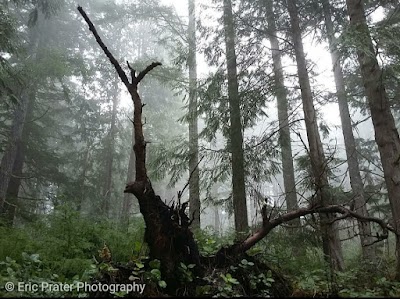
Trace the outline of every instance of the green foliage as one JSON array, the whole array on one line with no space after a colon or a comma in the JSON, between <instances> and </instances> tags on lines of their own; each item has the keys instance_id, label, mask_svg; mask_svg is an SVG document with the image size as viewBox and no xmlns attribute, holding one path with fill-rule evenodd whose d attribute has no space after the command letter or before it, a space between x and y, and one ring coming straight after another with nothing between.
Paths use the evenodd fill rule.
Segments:
<instances>
[{"instance_id":1,"label":"green foliage","mask_svg":"<svg viewBox=\"0 0 400 299\"><path fill-rule=\"evenodd\" d=\"M138 222L129 227L127 232L121 232L118 227L107 222L101 223L90 222L68 206L59 206L52 216L20 229L0 228L1 256L0 283L22 281L34 283L73 283L77 281L89 281L99 274L116 275L116 269L108 263L98 261L98 252L105 242L110 249L113 261L133 263L134 269L128 280L133 281L141 281L154 288L161 294L167 286L161 274L161 264L159 260L150 260L141 252L143 231L143 223ZM201 295L211 295L219 297L230 297L242 295L244 282L249 290L263 296L270 296L276 281L273 277L271 270L260 270L252 258L261 259L274 269L286 274L293 282L296 294L306 296L317 295L322 296L334 293L344 297L389 296L400 296L400 284L392 280L394 259L381 252L379 266L360 264L360 252L346 256L347 271L340 273L331 274L325 262L317 240L311 240L315 233L306 231L293 234L283 229L279 229L270 233L268 240L261 241L248 252L250 256L225 269L217 271L212 275L203 278L205 285L196 285L196 294ZM221 238L215 237L211 230L196 232L196 238L202 255L214 255L219 248L233 243L233 236ZM197 280L194 274L195 264L177 264L177 279L189 286ZM42 294L31 292L24 293L25 296L34 296L59 297L64 295L53 290ZM17 296L21 293L6 293L1 289L0 296ZM74 290L69 295L87 296ZM126 296L121 293L114 296Z\"/></svg>"},{"instance_id":2,"label":"green foliage","mask_svg":"<svg viewBox=\"0 0 400 299\"><path fill-rule=\"evenodd\" d=\"M171 140L165 140L161 143L154 146L150 149L149 153L153 158L149 162L150 171L149 175L152 179L157 180L162 180L166 176L168 176L169 182L169 186L174 186L186 173L188 166L189 157L188 150L188 142L181 137L177 137L175 138L171 138Z\"/></svg>"},{"instance_id":3,"label":"green foliage","mask_svg":"<svg viewBox=\"0 0 400 299\"><path fill-rule=\"evenodd\" d=\"M232 297L249 296L249 294L265 297L269 297L271 295L270 290L275 281L272 277L272 271L268 270L262 270L257 267L256 264L246 259L243 259L237 263L225 269L214 269L211 274L203 278L207 285L197 287L196 292L197 295L213 295L213 297Z\"/></svg>"},{"instance_id":4,"label":"green foliage","mask_svg":"<svg viewBox=\"0 0 400 299\"><path fill-rule=\"evenodd\" d=\"M359 271L350 270L343 273L337 273L338 281L339 286L341 287L338 293L341 297L381 297L379 296L388 297L399 297L400 293L400 282L388 280L386 277L375 277L368 279L369 283L370 284L366 285L360 284L360 273L356 273Z\"/></svg>"},{"instance_id":5,"label":"green foliage","mask_svg":"<svg viewBox=\"0 0 400 299\"><path fill-rule=\"evenodd\" d=\"M166 288L166 282L163 280L162 280L160 268L160 261L158 260L152 260L154 261L150 261L149 265L151 269L150 271L145 273L145 276L144 276L146 280L157 284L158 286L162 288Z\"/></svg>"},{"instance_id":6,"label":"green foliage","mask_svg":"<svg viewBox=\"0 0 400 299\"><path fill-rule=\"evenodd\" d=\"M167 286L166 282L162 279L161 270L160 272L161 265L159 260L155 259L148 262L148 267L145 265L147 257L140 257L134 260L134 269L131 276L129 278L130 281L134 281L138 280L150 285L153 287L158 288L165 289Z\"/></svg>"},{"instance_id":7,"label":"green foliage","mask_svg":"<svg viewBox=\"0 0 400 299\"><path fill-rule=\"evenodd\" d=\"M337 272L330 276L329 272L324 270L319 269L310 271L306 270L298 277L295 285L296 291L304 296L308 296L313 294L326 295L336 292L338 296L343 297L398 297L400 293L400 283L398 282L380 275L375 266L367 265L360 263L358 265L354 266L343 272Z\"/></svg>"},{"instance_id":8,"label":"green foliage","mask_svg":"<svg viewBox=\"0 0 400 299\"><path fill-rule=\"evenodd\" d=\"M180 263L179 267L178 268L180 272L180 280L184 283L190 283L192 282L194 278L193 276L194 276L191 269L192 269L197 265L193 264L185 265L184 263Z\"/></svg>"},{"instance_id":9,"label":"green foliage","mask_svg":"<svg viewBox=\"0 0 400 299\"><path fill-rule=\"evenodd\" d=\"M116 77L113 69L93 39L88 38L87 27L77 21L74 1L22 0L0 2L0 100L9 97L18 110L17 92L28 90L31 104L25 125L23 139L25 147L23 175L31 178L24 181L20 194L26 197L18 202L16 228L0 227L0 282L24 280L28 283L89 281L97 272L115 275L116 269L109 262L98 262L98 250L105 247L109 248L112 261L135 264L130 280L142 280L162 291L167 286L161 274L161 263L143 256L143 219L134 218L129 227L119 227L116 221L104 219L101 209L106 161L109 156L111 111L110 98L121 96L117 81L115 91L110 87ZM191 120L192 115L181 116L180 99L187 92L184 71L187 55L185 24L170 7L158 5L157 1L108 2L86 1L93 20L118 59L129 59L138 70L144 68L151 59L162 60L164 66L146 78L139 89L145 103L143 120L148 146L148 171L151 179L160 180L168 176L171 185L180 181L187 172L188 157L187 127L178 123ZM378 251L379 265L372 269L360 262L359 250L346 249L347 272L331 274L323 258L317 220L311 216L301 218L302 223L310 225L292 234L278 228L247 252L250 256L259 258L290 276L299 292L308 295L325 295L333 293L343 296L399 296L399 283L392 281L395 256ZM264 184L280 172L280 162L277 126L273 121L264 132L253 135L247 134L270 116L265 109L276 94L269 58L260 60L270 54L264 42L268 37L264 1L238 1L234 4L239 87L243 128L247 129L244 142L247 188L254 183ZM216 25L200 17L200 44L206 59L215 69L198 83L199 104L197 113L204 119L204 127L200 134L200 155L205 157L201 170L202 186L209 198L217 199L208 188L217 182L230 182L231 170L229 119L222 22L215 7L212 13ZM198 295L213 295L225 297L242 295L242 281L247 281L250 289L268 297L275 282L271 270L260 270L249 258L205 278L206 285L197 287ZM399 77L399 12L393 7L385 11L384 19L370 29L385 69L383 75L394 110L398 111ZM344 16L344 7L335 3L333 10L342 54L346 54L345 67L350 103L364 114L369 114L352 45L365 52L361 35L347 29ZM358 151L370 212L390 217L390 208L383 185L380 160L374 140L360 140ZM127 155L131 150L131 124L128 120L131 110L117 113L113 171L112 210L110 215L119 215L121 195L126 176ZM322 40L324 35L319 1L305 1L300 4L302 30L312 30L315 39ZM232 245L234 238L233 234L218 237L206 230L195 233L200 253L211 257L223 246ZM1 148L5 146L12 119L12 110L6 102L0 114ZM308 156L296 156L304 189L312 189L311 166ZM179 263L176 267L180 281L190 286L197 283L193 264ZM276 11L278 28L289 27L286 7L277 2ZM292 59L294 53L283 29L279 33L282 52ZM346 203L353 196L339 188L331 188L332 195L339 203ZM332 157L329 161L329 179L335 179L335 167L344 162ZM59 292L39 294L27 291L26 296L64 296ZM319 128L326 138L331 128L319 119ZM292 91L290 109L295 109L298 91ZM40 37L33 43L30 36L35 29ZM1 296L20 295L0 291ZM218 145L222 133L225 140ZM147 38L152 32L155 40ZM20 6L6 5L12 2Z\"/></svg>"},{"instance_id":10,"label":"green foliage","mask_svg":"<svg viewBox=\"0 0 400 299\"><path fill-rule=\"evenodd\" d=\"M116 270L109 263L99 262L99 251L106 243L109 249L112 261L125 263L133 259L133 255L141 254L141 245L144 231L143 220L137 220L126 230L121 230L119 226L109 221L95 222L89 218L82 216L68 205L59 205L53 213L35 222L20 228L12 228L0 227L0 241L2 245L0 249L1 272L0 281L3 286L5 282L11 281L15 283L22 282L29 284L69 284L74 285L78 282L89 282L99 273L108 273L114 276ZM62 297L65 293L46 288L42 294L30 289L22 295L29 296ZM157 281L161 287L163 283L160 278L159 263L150 264L154 269L147 274L149 281ZM75 287L69 295L78 296L87 296L87 294L77 291ZM136 264L138 277L144 266L139 260ZM21 295L21 293L6 292L0 291L0 295L13 296Z\"/></svg>"},{"instance_id":11,"label":"green foliage","mask_svg":"<svg viewBox=\"0 0 400 299\"><path fill-rule=\"evenodd\" d=\"M233 277L232 276L230 273L225 273L227 274L221 274L220 277L221 277L223 282L218 288L219 293L217 293L216 297L231 297L236 293L234 287L240 284L239 283L238 280Z\"/></svg>"},{"instance_id":12,"label":"green foliage","mask_svg":"<svg viewBox=\"0 0 400 299\"><path fill-rule=\"evenodd\" d=\"M331 293L330 286L330 280L328 276L328 271L320 269L309 271L304 271L302 275L299 278L295 289L300 289L304 292L307 293L322 294L326 294Z\"/></svg>"},{"instance_id":13,"label":"green foliage","mask_svg":"<svg viewBox=\"0 0 400 299\"><path fill-rule=\"evenodd\" d=\"M88 282L97 272L97 268L93 263L89 264L83 273L74 275L73 277L67 278L63 278L56 274L55 271L40 259L38 254L28 254L23 252L21 256L22 258L19 263L8 256L4 261L0 263L1 268L5 270L0 271L0 284L6 288L6 283L13 283L14 289L10 291L10 289L0 289L0 296L9 297L25 296L30 297L65 297L65 291L56 287L50 288L44 286L54 286L62 284L65 285L67 284L71 286L69 294L77 295L75 284L77 281L82 282ZM80 292L79 297L86 297L88 294ZM37 289L33 286L42 286ZM20 289L25 291L22 293L19 291Z\"/></svg>"},{"instance_id":14,"label":"green foliage","mask_svg":"<svg viewBox=\"0 0 400 299\"><path fill-rule=\"evenodd\" d=\"M254 248L247 253L265 260L268 265L286 274L293 283L294 295L303 297L316 296L327 296L333 294L343 297L376 297L387 296L394 297L399 296L399 283L393 279L395 275L395 258L394 253L377 250L376 263L364 263L362 259L360 250L353 250L359 248L359 240L355 239L346 242L344 247L346 268L344 272L331 273L323 255L319 239L315 237L315 232L309 231L290 233L283 229L279 229L270 233L267 240L263 240ZM231 269L235 273L240 269L250 269L254 266L248 260L242 260L239 264ZM251 278L250 282L259 282L265 278L250 272L246 274ZM394 240L389 240L389 246L394 248Z\"/></svg>"},{"instance_id":15,"label":"green foliage","mask_svg":"<svg viewBox=\"0 0 400 299\"><path fill-rule=\"evenodd\" d=\"M243 259L237 264L221 270L213 271L213 275L203 278L207 284L203 286L197 286L196 295L212 295L218 297L233 297L247 294L243 292L243 283L245 283L252 293L264 296L269 296L271 287L274 282L271 271L263 271L257 268L254 262ZM211 230L203 230L196 233L196 240L201 254L205 256L212 256L223 246L228 246L233 244L234 240L234 233L221 237L216 237ZM265 253L265 246L256 246L247 252L253 256ZM192 275L189 265L183 268L184 277L191 278L187 281L191 281Z\"/></svg>"},{"instance_id":16,"label":"green foliage","mask_svg":"<svg viewBox=\"0 0 400 299\"><path fill-rule=\"evenodd\" d=\"M201 286L197 286L196 291L197 296L209 295L213 295L213 297L222 297L226 298L240 296L240 282L228 272L224 273L220 273L209 277L205 277L204 279L208 285Z\"/></svg>"},{"instance_id":17,"label":"green foliage","mask_svg":"<svg viewBox=\"0 0 400 299\"><path fill-rule=\"evenodd\" d=\"M234 266L231 266L232 271L241 273L241 275L245 275L248 279L250 285L250 289L255 292L259 291L260 295L265 296L270 296L269 290L272 286L275 281L272 277L272 273L269 269L266 273L259 273L254 269L255 265L253 262L250 262L243 258L238 265L238 267Z\"/></svg>"},{"instance_id":18,"label":"green foliage","mask_svg":"<svg viewBox=\"0 0 400 299\"><path fill-rule=\"evenodd\" d=\"M212 230L207 229L197 231L195 237L200 253L205 256L209 256L214 254L223 246L232 245L235 237L234 232L232 232L223 236L216 236Z\"/></svg>"},{"instance_id":19,"label":"green foliage","mask_svg":"<svg viewBox=\"0 0 400 299\"><path fill-rule=\"evenodd\" d=\"M9 55L17 55L21 49L21 43L16 24L16 19L10 12L8 7L3 1L0 5L0 78L0 99L4 95L8 96L12 103L18 103L18 99L12 88L16 80L16 82L20 83L22 78L16 73L18 72L17 68L13 67L8 58Z\"/></svg>"},{"instance_id":20,"label":"green foliage","mask_svg":"<svg viewBox=\"0 0 400 299\"><path fill-rule=\"evenodd\" d=\"M60 278L65 279L74 277L77 273L81 275L93 264L93 257L98 256L98 251L105 243L109 247L114 261L126 262L131 259L138 242L142 243L144 228L142 220L138 221L126 230L122 230L116 225L108 221L96 223L91 220L80 215L69 206L64 205L57 208L55 212L47 217L29 225L24 228L10 228L0 227L1 233L0 240L2 245L0 248L0 260L4 260L8 257L14 259L19 263L23 261L21 258L23 252L27 252L31 254L38 254L43 257L43 262L46 266L51 268Z\"/></svg>"}]
</instances>

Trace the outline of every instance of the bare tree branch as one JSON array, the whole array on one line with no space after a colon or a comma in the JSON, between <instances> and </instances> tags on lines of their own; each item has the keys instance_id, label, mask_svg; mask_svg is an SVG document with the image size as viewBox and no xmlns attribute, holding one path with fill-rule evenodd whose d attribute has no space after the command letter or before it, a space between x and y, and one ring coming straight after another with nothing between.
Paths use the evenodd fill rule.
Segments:
<instances>
[{"instance_id":1,"label":"bare tree branch","mask_svg":"<svg viewBox=\"0 0 400 299\"><path fill-rule=\"evenodd\" d=\"M149 72L156 67L162 65L160 62L153 62L152 64L148 66L142 71L141 71L132 84L136 84L140 83L140 82L145 76Z\"/></svg>"},{"instance_id":2,"label":"bare tree branch","mask_svg":"<svg viewBox=\"0 0 400 299\"><path fill-rule=\"evenodd\" d=\"M81 6L78 6L78 10L85 20L89 27L89 29L93 34L97 42L100 46L110 61L114 66L120 78L127 88L129 89L130 84L128 79L123 69L104 43L98 34L96 29L84 10Z\"/></svg>"},{"instance_id":3,"label":"bare tree branch","mask_svg":"<svg viewBox=\"0 0 400 299\"><path fill-rule=\"evenodd\" d=\"M388 235L388 231L390 231L397 235L397 232L393 226L381 219L374 217L367 217L356 213L342 206L336 205L330 205L325 207L317 206L310 206L306 208L300 208L282 215L279 215L272 220L268 217L265 205L262 210L263 219L263 223L260 229L240 243L233 245L234 253L245 252L266 236L274 228L282 224L303 216L316 213L338 213L344 215L334 220L337 220L352 217L364 222L376 222L382 229L384 234L376 236L380 240L386 239Z\"/></svg>"}]
</instances>

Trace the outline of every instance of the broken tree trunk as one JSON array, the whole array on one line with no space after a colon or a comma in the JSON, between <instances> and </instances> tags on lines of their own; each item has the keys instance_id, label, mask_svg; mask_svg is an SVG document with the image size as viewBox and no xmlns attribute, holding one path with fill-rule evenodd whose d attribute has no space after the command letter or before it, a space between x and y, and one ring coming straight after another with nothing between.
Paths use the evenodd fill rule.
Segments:
<instances>
[{"instance_id":1,"label":"broken tree trunk","mask_svg":"<svg viewBox=\"0 0 400 299\"><path fill-rule=\"evenodd\" d=\"M124 192L134 194L139 201L140 211L143 215L146 226L145 233L145 240L149 247L151 259L158 259L161 263L161 271L169 289L176 289L178 282L176 278L177 268L181 262L187 264L196 264L195 272L201 273L201 268L198 249L192 233L188 227L191 223L189 218L185 213L187 204L167 206L154 191L147 175L146 164L146 143L143 132L142 111L144 105L138 93L138 85L147 74L162 63L154 62L136 75L136 71L127 62L131 77L130 83L125 72L118 62L104 44L97 32L93 24L83 9L79 5L78 9L88 25L96 40L110 61L114 66L120 78L130 93L134 106L134 150L136 158L136 174L135 181L127 184Z\"/></svg>"}]
</instances>

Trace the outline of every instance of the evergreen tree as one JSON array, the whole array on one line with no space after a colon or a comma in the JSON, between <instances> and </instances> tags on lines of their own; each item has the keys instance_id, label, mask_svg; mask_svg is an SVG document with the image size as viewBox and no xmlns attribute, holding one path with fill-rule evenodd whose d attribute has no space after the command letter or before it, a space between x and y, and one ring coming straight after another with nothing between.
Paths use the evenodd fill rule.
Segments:
<instances>
[{"instance_id":1,"label":"evergreen tree","mask_svg":"<svg viewBox=\"0 0 400 299\"><path fill-rule=\"evenodd\" d=\"M317 120L317 115L314 107L313 100L304 51L299 23L299 17L297 5L295 0L288 0L287 2L291 25L293 44L295 52L298 71L298 78L302 96L303 108L309 146L309 152L312 168L315 192L315 197L312 203L314 205L328 205L333 203L333 199L330 193L328 180L326 170L326 161L318 129ZM320 214L321 220L322 237L323 243L323 250L333 270L344 270L344 264L340 241L336 224L330 222L331 216Z\"/></svg>"},{"instance_id":2,"label":"evergreen tree","mask_svg":"<svg viewBox=\"0 0 400 299\"><path fill-rule=\"evenodd\" d=\"M366 97L367 97L375 132L375 139L379 150L383 168L388 195L391 205L394 227L400 232L400 194L400 167L398 166L400 155L400 140L393 116L390 109L390 104L382 77L382 72L375 55L375 51L369 31L365 14L363 1L346 0L352 30L357 33L357 54L365 90ZM397 237L396 241L397 259L396 277L400 279L400 238Z\"/></svg>"}]
</instances>

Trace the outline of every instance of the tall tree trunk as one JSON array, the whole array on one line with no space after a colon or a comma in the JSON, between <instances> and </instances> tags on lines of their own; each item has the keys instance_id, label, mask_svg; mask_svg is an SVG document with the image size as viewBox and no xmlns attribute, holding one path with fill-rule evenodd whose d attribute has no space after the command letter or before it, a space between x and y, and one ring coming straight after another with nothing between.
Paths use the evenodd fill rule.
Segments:
<instances>
[{"instance_id":1,"label":"tall tree trunk","mask_svg":"<svg viewBox=\"0 0 400 299\"><path fill-rule=\"evenodd\" d=\"M16 160L18 144L20 144L21 140L29 103L34 93L33 89L31 85L32 80L25 80L25 85L22 89L19 104L15 109L13 117L13 120L7 145L0 164L0 218L4 217L5 209L6 197L9 183L11 178L15 160ZM38 11L38 17L35 26L30 29L29 34L29 39L28 56L32 63L36 59L36 56L42 19L42 15L40 11Z\"/></svg>"},{"instance_id":2,"label":"tall tree trunk","mask_svg":"<svg viewBox=\"0 0 400 299\"><path fill-rule=\"evenodd\" d=\"M329 0L323 0L322 4L324 12L325 22L328 37L333 69L339 107L347 159L349 170L350 182L354 195L354 210L359 214L368 217L368 214L363 184L360 172L355 140L352 129L351 120L347 98L343 73L339 53L337 49L337 41L334 35L334 31ZM367 245L372 243L371 236L371 227L369 222L365 222L358 220L358 225L360 233L360 237L363 257L366 260L373 260L375 255L374 252L373 247Z\"/></svg>"},{"instance_id":3,"label":"tall tree trunk","mask_svg":"<svg viewBox=\"0 0 400 299\"><path fill-rule=\"evenodd\" d=\"M86 189L85 184L87 172L89 168L89 164L91 145L90 147L89 141L86 140L86 149L83 157L82 166L82 172L81 172L78 180L79 184L79 190L80 190L79 194L80 196L77 201L77 212L81 212L82 208L84 205L86 198Z\"/></svg>"},{"instance_id":4,"label":"tall tree trunk","mask_svg":"<svg viewBox=\"0 0 400 299\"><path fill-rule=\"evenodd\" d=\"M197 73L196 50L196 30L195 23L196 19L195 8L195 0L189 0L188 6L189 12L189 23L188 30L189 52L188 58L189 74L189 113L190 117L189 124L189 172L191 175L189 183L189 196L190 200L189 207L189 214L195 216L192 224L193 229L200 229L200 204L199 181L198 154L198 135L197 112Z\"/></svg>"},{"instance_id":5,"label":"tall tree trunk","mask_svg":"<svg viewBox=\"0 0 400 299\"><path fill-rule=\"evenodd\" d=\"M217 236L220 236L221 234L220 229L221 231L221 224L219 212L219 207L217 206L213 206L214 216L214 231Z\"/></svg>"},{"instance_id":6,"label":"tall tree trunk","mask_svg":"<svg viewBox=\"0 0 400 299\"><path fill-rule=\"evenodd\" d=\"M131 212L132 208L132 204L133 196L131 193L124 193L124 194L121 217L121 221L123 225L127 226L129 222L129 216ZM135 141L134 129L132 126L132 145L130 153L129 161L128 165L127 182L126 180L127 185L130 182L134 181L135 173L135 153L133 149Z\"/></svg>"},{"instance_id":7,"label":"tall tree trunk","mask_svg":"<svg viewBox=\"0 0 400 299\"><path fill-rule=\"evenodd\" d=\"M28 105L30 100L32 96L32 92L28 87L24 87L20 97L19 105L15 109L14 113L13 120L7 145L2 157L0 167L0 216L3 217L8 207L5 206L6 202L7 191L11 180L15 162L17 158L18 148L21 146L22 140L21 140L27 112ZM37 48L33 45L36 43L36 37L35 40L31 42L31 47ZM32 48L31 53L35 52ZM20 158L18 155L18 159Z\"/></svg>"},{"instance_id":8,"label":"tall tree trunk","mask_svg":"<svg viewBox=\"0 0 400 299\"><path fill-rule=\"evenodd\" d=\"M281 150L282 167L285 192L286 196L285 197L288 211L298 210L299 206L297 200L297 194L294 173L293 157L292 152L288 114L288 107L287 92L284 83L284 77L277 33L275 17L272 1L266 1L266 13L269 30L269 38L271 45L276 92L278 112L279 129L279 139ZM295 219L291 224L296 226L300 226L300 219Z\"/></svg>"},{"instance_id":9,"label":"tall tree trunk","mask_svg":"<svg viewBox=\"0 0 400 299\"><path fill-rule=\"evenodd\" d=\"M313 100L302 41L301 32L299 22L297 5L295 0L287 0L293 40L298 72L299 83L301 91L304 114L307 134L309 145L309 150L317 201L315 204L325 206L333 203L333 199L330 194L329 185L326 171L327 163L324 155L323 148L318 129L316 112L313 104ZM326 258L330 264L333 270L344 270L344 264L340 241L336 226L336 222L329 224L332 216L325 214L320 214L321 225L323 245L323 250Z\"/></svg>"},{"instance_id":10,"label":"tall tree trunk","mask_svg":"<svg viewBox=\"0 0 400 299\"><path fill-rule=\"evenodd\" d=\"M16 213L18 204L17 201L21 184L23 173L23 168L25 161L26 150L26 146L29 142L29 125L24 125L24 126L21 138L17 144L16 155L14 163L11 177L8 185L7 192L6 196L7 200L11 205L6 208L6 219L8 219L8 225L12 226ZM26 120L32 119L33 115L35 97L33 94L28 103L27 111Z\"/></svg>"},{"instance_id":11,"label":"tall tree trunk","mask_svg":"<svg viewBox=\"0 0 400 299\"><path fill-rule=\"evenodd\" d=\"M244 164L243 143L243 139L240 108L240 100L238 88L237 71L237 65L235 49L235 33L231 0L224 0L223 18L224 26L224 33L226 49L227 70L228 76L228 91L230 115L230 148L232 160L232 174L233 196L233 200L235 223L235 230L239 235L247 231L248 227L248 222L245 187Z\"/></svg>"},{"instance_id":12,"label":"tall tree trunk","mask_svg":"<svg viewBox=\"0 0 400 299\"><path fill-rule=\"evenodd\" d=\"M4 206L5 220L7 226L12 226L14 222L15 215L17 210L17 202L19 190L21 183L21 179L24 162L25 156L25 147L24 143L22 139L17 141L16 150L16 154L14 163L12 171L12 175L9 182L6 195L7 202L8 204Z\"/></svg>"},{"instance_id":13,"label":"tall tree trunk","mask_svg":"<svg viewBox=\"0 0 400 299\"><path fill-rule=\"evenodd\" d=\"M114 155L115 142L116 128L116 120L117 110L119 99L118 95L119 93L118 82L119 82L117 75L113 80L112 92L111 96L113 100L111 121L110 126L110 130L108 138L107 147L106 165L105 182L103 193L103 204L102 211L105 216L109 216L110 208L110 204L112 188L112 175Z\"/></svg>"},{"instance_id":14,"label":"tall tree trunk","mask_svg":"<svg viewBox=\"0 0 400 299\"><path fill-rule=\"evenodd\" d=\"M212 208L214 216L214 231L217 236L221 235L222 231L220 215L219 210L222 207L215 204L213 204ZM218 189L219 191L220 183L218 182L214 184L213 184L211 188L211 195L213 199L214 202L219 198L219 194Z\"/></svg>"},{"instance_id":15,"label":"tall tree trunk","mask_svg":"<svg viewBox=\"0 0 400 299\"><path fill-rule=\"evenodd\" d=\"M382 79L382 72L376 59L374 47L372 42L365 15L364 4L363 0L346 0L351 27L357 34L357 39L360 45L357 50L358 60L360 65L363 82L370 110L375 133L375 139L380 153L389 200L390 201L394 225L397 231L400 232L400 142L399 133L396 128L394 119L390 109L390 104ZM396 246L397 262L396 273L397 279L400 279L400 239L397 234L396 239Z\"/></svg>"}]
</instances>

